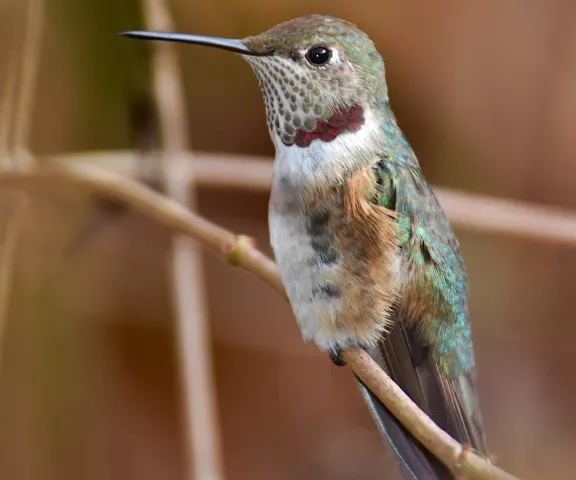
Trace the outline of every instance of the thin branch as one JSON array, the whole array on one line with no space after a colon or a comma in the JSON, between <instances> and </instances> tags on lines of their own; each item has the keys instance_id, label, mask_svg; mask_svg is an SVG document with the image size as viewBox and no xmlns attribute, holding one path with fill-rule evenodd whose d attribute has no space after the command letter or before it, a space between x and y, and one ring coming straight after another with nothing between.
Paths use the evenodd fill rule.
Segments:
<instances>
[{"instance_id":1,"label":"thin branch","mask_svg":"<svg viewBox=\"0 0 576 480\"><path fill-rule=\"evenodd\" d=\"M14 156L19 167L28 167L34 161L28 152L32 115L37 77L41 54L44 12L44 0L28 0L28 8L23 47L20 57L19 94L17 98L17 105L13 131L13 148Z\"/></svg>"},{"instance_id":2,"label":"thin branch","mask_svg":"<svg viewBox=\"0 0 576 480\"><path fill-rule=\"evenodd\" d=\"M158 194L146 187L133 181L95 167L78 163L61 163L60 172L69 179L96 193L108 196L123 202L162 225L179 233L189 235L214 252L221 254L233 264L255 274L276 290L283 293L282 285L273 262L256 249L243 237L238 237L224 229L192 213L182 206L170 199ZM430 448L437 457L462 478L473 480L511 480L515 478L492 465L490 461L481 457L459 444L441 429L414 404L411 400L374 362L370 362L364 353L357 349L351 349L343 353L345 360L352 369L420 442Z\"/></svg>"},{"instance_id":3,"label":"thin branch","mask_svg":"<svg viewBox=\"0 0 576 480\"><path fill-rule=\"evenodd\" d=\"M457 227L466 230L559 245L576 246L576 213L567 210L536 204L467 193L435 186L435 191L452 224ZM189 173L189 166L192 157L181 152L174 166L174 174L185 181L187 175L193 175L197 184L203 186L235 188L263 192L269 192L272 173L272 159L235 155L204 154L194 153L193 173ZM66 163L87 162L134 177L137 176L137 160L134 154L129 152L90 153L61 155L50 159Z\"/></svg>"}]
</instances>

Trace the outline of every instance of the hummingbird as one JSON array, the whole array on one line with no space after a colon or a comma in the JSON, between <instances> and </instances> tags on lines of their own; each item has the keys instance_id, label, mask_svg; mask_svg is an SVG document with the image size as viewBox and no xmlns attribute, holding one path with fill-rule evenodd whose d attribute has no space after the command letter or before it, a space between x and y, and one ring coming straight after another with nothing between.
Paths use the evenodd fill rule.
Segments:
<instances>
[{"instance_id":1,"label":"hummingbird","mask_svg":"<svg viewBox=\"0 0 576 480\"><path fill-rule=\"evenodd\" d=\"M312 341L341 365L340 351L353 346L365 349L415 403L452 437L486 457L487 453L476 389L475 366L467 302L467 275L456 237L390 107L384 61L367 34L348 21L324 15L309 15L276 25L268 31L242 40L180 33L132 31L121 34L132 38L179 42L215 47L238 53L251 65L262 91L270 136L276 151L269 209L270 240L283 284L305 341ZM377 424L387 440L406 479L455 479L449 469L427 451L393 416L377 397L358 379L362 393Z\"/></svg>"}]
</instances>

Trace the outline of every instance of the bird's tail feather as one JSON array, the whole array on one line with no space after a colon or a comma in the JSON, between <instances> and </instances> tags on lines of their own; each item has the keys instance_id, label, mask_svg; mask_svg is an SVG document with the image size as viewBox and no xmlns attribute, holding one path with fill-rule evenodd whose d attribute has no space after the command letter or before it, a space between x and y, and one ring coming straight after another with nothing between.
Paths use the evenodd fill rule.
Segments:
<instances>
[{"instance_id":1,"label":"bird's tail feather","mask_svg":"<svg viewBox=\"0 0 576 480\"><path fill-rule=\"evenodd\" d=\"M413 480L451 480L455 478L448 468L437 459L420 444L391 413L381 402L361 381L357 379L364 398L377 425L389 444L393 452L401 472L406 479Z\"/></svg>"}]
</instances>

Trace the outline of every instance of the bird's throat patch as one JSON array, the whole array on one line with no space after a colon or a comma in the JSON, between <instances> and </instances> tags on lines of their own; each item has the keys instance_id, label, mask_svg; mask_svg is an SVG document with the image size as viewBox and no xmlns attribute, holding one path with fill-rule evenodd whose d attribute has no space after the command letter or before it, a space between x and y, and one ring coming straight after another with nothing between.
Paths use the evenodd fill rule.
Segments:
<instances>
[{"instance_id":1,"label":"bird's throat patch","mask_svg":"<svg viewBox=\"0 0 576 480\"><path fill-rule=\"evenodd\" d=\"M327 120L315 120L313 128L309 129L303 128L296 130L294 137L289 139L283 138L283 143L288 146L295 145L302 148L308 147L314 140L319 140L323 142L330 142L334 140L343 133L358 131L365 122L363 106L355 105L346 110L340 110L336 112Z\"/></svg>"}]
</instances>

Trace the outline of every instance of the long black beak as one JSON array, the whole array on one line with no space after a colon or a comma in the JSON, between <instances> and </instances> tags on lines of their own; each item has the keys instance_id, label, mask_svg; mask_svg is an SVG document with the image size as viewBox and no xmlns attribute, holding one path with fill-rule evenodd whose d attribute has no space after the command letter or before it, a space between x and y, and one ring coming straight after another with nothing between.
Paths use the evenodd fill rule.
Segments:
<instances>
[{"instance_id":1,"label":"long black beak","mask_svg":"<svg viewBox=\"0 0 576 480\"><path fill-rule=\"evenodd\" d=\"M149 40L176 42L193 44L209 46L230 51L244 55L257 56L269 56L273 54L272 50L261 52L254 51L246 46L241 40L190 34L149 31L128 31L120 33L120 35L131 38Z\"/></svg>"}]
</instances>

